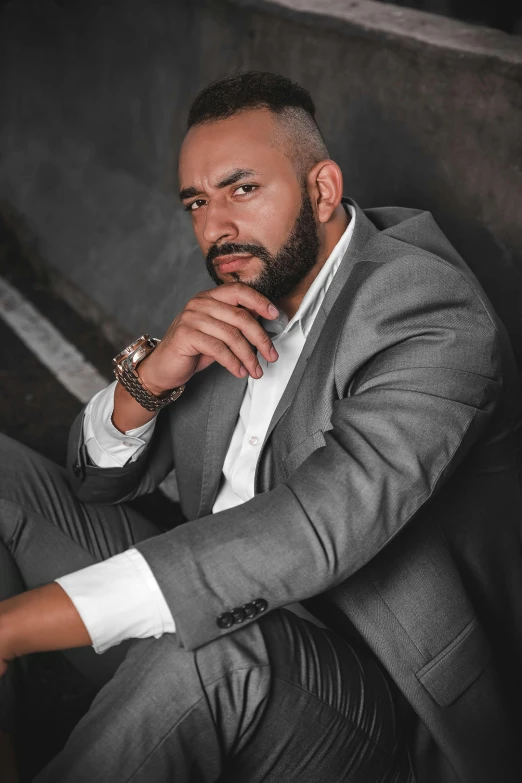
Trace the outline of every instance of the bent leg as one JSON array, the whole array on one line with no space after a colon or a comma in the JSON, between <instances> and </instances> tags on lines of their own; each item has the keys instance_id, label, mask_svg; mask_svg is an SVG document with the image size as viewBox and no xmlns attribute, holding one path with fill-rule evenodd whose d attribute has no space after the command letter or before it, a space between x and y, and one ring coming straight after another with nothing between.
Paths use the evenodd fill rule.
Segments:
<instances>
[{"instance_id":1,"label":"bent leg","mask_svg":"<svg viewBox=\"0 0 522 783\"><path fill-rule=\"evenodd\" d=\"M108 558L128 548L138 541L158 534L161 530L126 505L82 504L75 496L70 486L68 475L64 469L13 440L0 434L0 539L14 558L25 586L29 589L52 581L58 577Z\"/></svg>"},{"instance_id":2,"label":"bent leg","mask_svg":"<svg viewBox=\"0 0 522 783\"><path fill-rule=\"evenodd\" d=\"M191 653L178 647L173 636L136 641L112 680L103 688L61 752L33 783L90 783L93 779L100 783L203 783L220 780L224 783L345 783L406 783L410 773L401 760L403 746L397 726L392 695L383 674L373 661L358 654L338 637L282 609Z\"/></svg>"},{"instance_id":3,"label":"bent leg","mask_svg":"<svg viewBox=\"0 0 522 783\"><path fill-rule=\"evenodd\" d=\"M125 550L140 541L162 532L150 522L130 508L124 506L90 505L80 503L72 492L66 470L6 436L0 435L0 601L12 595L53 581L58 577L81 569ZM123 659L128 648L128 643L124 643L99 656L90 647L67 651L67 656L75 666L98 687L108 681ZM12 715L14 666L11 675L0 680L0 728L11 729L13 719Z\"/></svg>"},{"instance_id":4,"label":"bent leg","mask_svg":"<svg viewBox=\"0 0 522 783\"><path fill-rule=\"evenodd\" d=\"M301 783L408 783L411 775L400 712L403 708L401 696L373 658L330 631L322 629L283 610L275 623L269 614L263 621L263 634L270 657L272 681L271 696L258 731L233 755L224 778L229 783L265 783L276 781Z\"/></svg>"}]
</instances>

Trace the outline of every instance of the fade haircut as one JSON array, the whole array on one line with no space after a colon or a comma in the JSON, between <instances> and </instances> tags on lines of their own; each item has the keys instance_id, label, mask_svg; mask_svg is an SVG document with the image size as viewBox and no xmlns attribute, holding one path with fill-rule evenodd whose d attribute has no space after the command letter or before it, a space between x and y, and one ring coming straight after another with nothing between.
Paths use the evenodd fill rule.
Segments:
<instances>
[{"instance_id":1,"label":"fade haircut","mask_svg":"<svg viewBox=\"0 0 522 783\"><path fill-rule=\"evenodd\" d=\"M309 170L319 161L330 157L315 118L315 105L308 91L295 82L281 75L269 72L257 71L238 72L214 82L203 89L196 97L189 111L187 122L187 130L195 126L226 119L245 111L256 109L268 109L273 115L276 122L276 132L272 142L282 147L294 165L299 178L305 177Z\"/></svg>"}]
</instances>

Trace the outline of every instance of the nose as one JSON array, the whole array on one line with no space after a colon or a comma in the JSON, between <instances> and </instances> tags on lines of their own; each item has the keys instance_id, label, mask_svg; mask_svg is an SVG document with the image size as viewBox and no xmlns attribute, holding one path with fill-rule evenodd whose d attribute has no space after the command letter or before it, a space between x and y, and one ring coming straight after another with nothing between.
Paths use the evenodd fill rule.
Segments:
<instances>
[{"instance_id":1,"label":"nose","mask_svg":"<svg viewBox=\"0 0 522 783\"><path fill-rule=\"evenodd\" d=\"M203 233L203 237L206 243L210 245L220 242L222 243L226 241L231 242L237 239L238 232L236 227L225 204L221 204L210 201L207 205L206 209L205 222Z\"/></svg>"}]
</instances>

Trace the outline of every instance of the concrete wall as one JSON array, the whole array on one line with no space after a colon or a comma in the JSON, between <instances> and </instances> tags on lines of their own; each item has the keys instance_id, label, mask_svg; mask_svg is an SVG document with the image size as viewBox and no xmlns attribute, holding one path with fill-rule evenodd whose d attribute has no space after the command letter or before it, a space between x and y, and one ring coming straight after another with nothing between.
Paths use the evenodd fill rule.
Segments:
<instances>
[{"instance_id":1,"label":"concrete wall","mask_svg":"<svg viewBox=\"0 0 522 783\"><path fill-rule=\"evenodd\" d=\"M268 69L284 73L310 89L318 105L318 117L332 154L345 171L346 192L364 206L395 204L431 209L445 231L478 275L508 327L522 366L522 38L411 10L363 0L190 0L66 2L15 0L4 7L0 28L0 196L5 207L37 242L39 255L132 335L148 331L159 336L190 295L209 284L186 214L181 211L175 198L175 161L190 100L201 86L239 67Z\"/></svg>"}]
</instances>

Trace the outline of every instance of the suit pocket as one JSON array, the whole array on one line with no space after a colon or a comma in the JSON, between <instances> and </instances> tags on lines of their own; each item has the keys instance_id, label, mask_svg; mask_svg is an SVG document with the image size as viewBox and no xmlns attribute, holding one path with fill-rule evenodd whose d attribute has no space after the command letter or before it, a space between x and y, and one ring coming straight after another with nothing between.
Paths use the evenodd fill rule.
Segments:
<instances>
[{"instance_id":1,"label":"suit pocket","mask_svg":"<svg viewBox=\"0 0 522 783\"><path fill-rule=\"evenodd\" d=\"M318 430L308 436L289 452L289 453L282 461L283 468L287 478L303 463L305 459L317 449L325 446L325 440L323 430Z\"/></svg>"},{"instance_id":2,"label":"suit pocket","mask_svg":"<svg viewBox=\"0 0 522 783\"><path fill-rule=\"evenodd\" d=\"M448 707L460 697L478 678L490 662L492 655L490 646L476 619L473 619L453 641L433 659L416 673L418 679L438 704L443 707Z\"/></svg>"}]
</instances>

